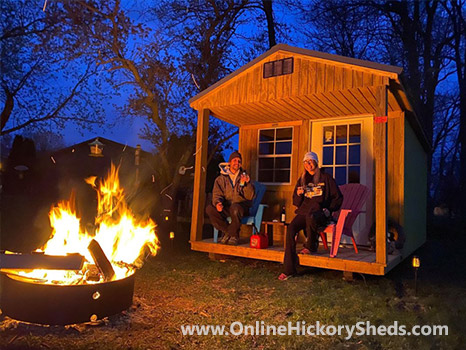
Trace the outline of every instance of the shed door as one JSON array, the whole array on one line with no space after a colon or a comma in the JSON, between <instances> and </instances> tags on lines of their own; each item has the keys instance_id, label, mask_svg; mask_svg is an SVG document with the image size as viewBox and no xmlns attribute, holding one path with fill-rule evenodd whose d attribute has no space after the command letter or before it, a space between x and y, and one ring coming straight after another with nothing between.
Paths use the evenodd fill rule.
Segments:
<instances>
[{"instance_id":1,"label":"shed door","mask_svg":"<svg viewBox=\"0 0 466 350\"><path fill-rule=\"evenodd\" d=\"M369 187L373 194L372 165L372 117L365 118L312 122L311 127L311 150L318 154L321 168L334 177L338 185L350 183L360 183ZM368 245L368 236L372 223L372 197L371 195L362 209L366 213L361 213L352 227L357 244ZM342 241L349 244L351 241L349 237L343 236Z\"/></svg>"}]
</instances>

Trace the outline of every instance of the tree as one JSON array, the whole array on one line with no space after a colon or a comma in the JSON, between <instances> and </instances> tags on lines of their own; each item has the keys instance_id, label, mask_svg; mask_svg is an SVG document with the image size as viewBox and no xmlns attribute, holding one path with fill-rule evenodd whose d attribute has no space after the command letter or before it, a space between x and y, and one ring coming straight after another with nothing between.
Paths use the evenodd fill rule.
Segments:
<instances>
[{"instance_id":1,"label":"tree","mask_svg":"<svg viewBox=\"0 0 466 350\"><path fill-rule=\"evenodd\" d=\"M441 156L447 157L446 146L452 153L456 148L447 143L456 132L450 126L442 127L446 119L454 118L454 115L447 118L438 111L447 111L447 105L441 105L456 98L450 95L448 99L441 97L439 91L443 82L449 79L455 72L452 62L454 31L447 13L438 1L349 0L344 2L332 1L323 2L313 1L300 9L301 18L314 27L313 36L309 37L310 42L319 49L353 57L372 60L403 67L404 84L417 115L420 119L430 143L434 146L433 153L438 151ZM443 168L444 158L432 170L432 153L428 159L428 174L434 173ZM428 185L433 185L431 177ZM450 161L456 157L449 157ZM442 146L441 150L435 149Z\"/></svg>"},{"instance_id":2,"label":"tree","mask_svg":"<svg viewBox=\"0 0 466 350\"><path fill-rule=\"evenodd\" d=\"M84 127L103 120L103 107L97 102L102 100L99 79L95 79L97 71L90 57L79 56L76 50L83 41L79 24L69 23L59 2L50 3L44 12L42 9L43 1L2 1L0 15L1 31L0 35L1 57L0 99L1 119L0 123L2 135L18 131L28 126L41 127L52 123L60 126L69 121L79 122ZM89 93L91 84L94 89Z\"/></svg>"},{"instance_id":3,"label":"tree","mask_svg":"<svg viewBox=\"0 0 466 350\"><path fill-rule=\"evenodd\" d=\"M328 1L311 1L307 3L297 2L299 3L292 2L288 3L289 7L299 14L299 20L295 30L302 32L310 45L324 52L333 52L343 56L352 57L360 59L370 59L374 60L374 57L380 57L381 33L383 22L379 19L376 9L360 6L359 1L346 1L330 0ZM302 31L303 26L308 30Z\"/></svg>"},{"instance_id":4,"label":"tree","mask_svg":"<svg viewBox=\"0 0 466 350\"><path fill-rule=\"evenodd\" d=\"M38 130L32 127L30 131L27 127L23 132L23 136L24 136L30 139L34 142L36 149L38 153L43 153L58 150L65 147L64 137L59 133L48 130Z\"/></svg>"},{"instance_id":5,"label":"tree","mask_svg":"<svg viewBox=\"0 0 466 350\"><path fill-rule=\"evenodd\" d=\"M458 82L459 102L459 130L458 143L461 144L459 161L460 165L460 198L466 198L466 1L462 0L453 0L449 1L442 1L442 6L448 14L452 29L452 40L450 44L453 52L451 58L456 67L456 77ZM463 220L463 225L465 225L466 219L466 201L460 200Z\"/></svg>"},{"instance_id":6,"label":"tree","mask_svg":"<svg viewBox=\"0 0 466 350\"><path fill-rule=\"evenodd\" d=\"M180 167L189 165L194 160L195 130L196 115L186 103L194 90L190 75L187 86L181 62L174 49L156 26L147 26L148 19L136 16L135 11L142 10L124 6L117 0L112 2L98 3L91 3L83 1L70 2L63 5L67 15L73 22L85 22L87 27L86 31L88 51L98 52L97 64L111 79L115 91L123 91L129 96L121 110L122 114L130 116L144 116L148 121L142 133L143 137L152 141L157 150L152 163L155 181L152 188L156 207L161 213L163 208L170 209L175 212L176 203L174 199L181 183L182 177L179 171ZM223 138L223 133L218 130L210 136ZM201 85L208 83L200 80ZM219 69L213 66L209 69ZM166 202L167 197L170 201Z\"/></svg>"},{"instance_id":7,"label":"tree","mask_svg":"<svg viewBox=\"0 0 466 350\"><path fill-rule=\"evenodd\" d=\"M262 0L262 7L266 16L267 24L267 30L269 42L269 48L271 48L276 45L276 36L275 25L273 7L273 1L271 0Z\"/></svg>"}]
</instances>

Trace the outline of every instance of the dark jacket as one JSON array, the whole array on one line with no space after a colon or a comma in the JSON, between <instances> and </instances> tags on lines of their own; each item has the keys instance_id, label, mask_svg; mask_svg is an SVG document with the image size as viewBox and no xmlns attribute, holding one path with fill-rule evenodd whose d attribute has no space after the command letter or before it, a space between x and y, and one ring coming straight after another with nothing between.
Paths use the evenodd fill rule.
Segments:
<instances>
[{"instance_id":1,"label":"dark jacket","mask_svg":"<svg viewBox=\"0 0 466 350\"><path fill-rule=\"evenodd\" d=\"M314 212L323 210L325 208L332 212L338 211L340 208L343 201L343 196L333 177L323 172L320 172L320 177L318 183L313 185L313 176L306 172L305 178L303 182L301 176L298 180L293 193L293 205L297 206L296 214L306 215ZM305 187L305 193L299 196L297 193L297 187Z\"/></svg>"},{"instance_id":2,"label":"dark jacket","mask_svg":"<svg viewBox=\"0 0 466 350\"><path fill-rule=\"evenodd\" d=\"M243 186L240 186L240 174L244 171L240 168L240 172L237 177L235 185L231 182L230 176L223 171L216 179L213 187L212 196L212 203L215 207L215 205L220 202L227 206L231 205L233 203L241 203L246 205L250 207L255 194L255 189L251 182L247 183Z\"/></svg>"}]
</instances>

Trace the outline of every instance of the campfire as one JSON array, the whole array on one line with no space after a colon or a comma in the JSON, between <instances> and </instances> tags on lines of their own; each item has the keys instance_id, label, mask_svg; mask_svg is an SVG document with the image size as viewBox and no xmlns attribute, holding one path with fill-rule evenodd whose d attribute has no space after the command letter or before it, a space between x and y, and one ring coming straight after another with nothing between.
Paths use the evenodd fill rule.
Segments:
<instances>
[{"instance_id":1,"label":"campfire","mask_svg":"<svg viewBox=\"0 0 466 350\"><path fill-rule=\"evenodd\" d=\"M145 257L156 254L159 248L159 243L155 232L156 224L150 219L137 219L126 202L124 190L120 186L117 169L112 165L107 178L101 181L94 177L89 178L85 181L96 190L98 203L96 220L90 232L83 230L75 210L73 195L70 200L59 203L51 209L49 216L53 231L49 240L32 254L2 254L2 284L3 288L1 307L4 313L14 318L31 322L57 324L77 323L103 317L122 310L131 305L134 286L134 272L141 267ZM53 305L49 308L43 306L49 302ZM62 308L61 312L57 312L57 306Z\"/></svg>"}]
</instances>

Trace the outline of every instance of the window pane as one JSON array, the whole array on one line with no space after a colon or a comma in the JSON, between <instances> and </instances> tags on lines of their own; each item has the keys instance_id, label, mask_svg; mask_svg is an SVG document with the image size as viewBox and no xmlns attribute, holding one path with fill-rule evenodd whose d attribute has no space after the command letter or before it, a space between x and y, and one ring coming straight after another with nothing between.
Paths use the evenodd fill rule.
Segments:
<instances>
[{"instance_id":1,"label":"window pane","mask_svg":"<svg viewBox=\"0 0 466 350\"><path fill-rule=\"evenodd\" d=\"M338 144L347 143L347 125L340 125L336 127L336 143Z\"/></svg>"},{"instance_id":2,"label":"window pane","mask_svg":"<svg viewBox=\"0 0 466 350\"><path fill-rule=\"evenodd\" d=\"M268 129L264 130L260 130L259 141L273 141L274 139L274 129Z\"/></svg>"},{"instance_id":3,"label":"window pane","mask_svg":"<svg viewBox=\"0 0 466 350\"><path fill-rule=\"evenodd\" d=\"M359 164L360 162L360 145L353 145L349 146L349 164Z\"/></svg>"},{"instance_id":4,"label":"window pane","mask_svg":"<svg viewBox=\"0 0 466 350\"><path fill-rule=\"evenodd\" d=\"M275 154L291 154L292 144L292 142L290 141L288 142L277 142L276 145L276 150Z\"/></svg>"},{"instance_id":5,"label":"window pane","mask_svg":"<svg viewBox=\"0 0 466 350\"><path fill-rule=\"evenodd\" d=\"M273 72L273 64L272 62L268 62L264 64L264 78L267 78L272 76Z\"/></svg>"},{"instance_id":6,"label":"window pane","mask_svg":"<svg viewBox=\"0 0 466 350\"><path fill-rule=\"evenodd\" d=\"M273 182L289 182L290 178L290 171L288 170L275 170L275 181Z\"/></svg>"},{"instance_id":7,"label":"window pane","mask_svg":"<svg viewBox=\"0 0 466 350\"><path fill-rule=\"evenodd\" d=\"M327 174L331 175L333 178L333 167L322 167L321 170L322 171Z\"/></svg>"},{"instance_id":8,"label":"window pane","mask_svg":"<svg viewBox=\"0 0 466 350\"><path fill-rule=\"evenodd\" d=\"M258 178L259 182L273 182L273 170L259 170Z\"/></svg>"},{"instance_id":9,"label":"window pane","mask_svg":"<svg viewBox=\"0 0 466 350\"><path fill-rule=\"evenodd\" d=\"M259 170L268 169L273 169L274 163L274 159L272 158L259 158Z\"/></svg>"},{"instance_id":10,"label":"window pane","mask_svg":"<svg viewBox=\"0 0 466 350\"><path fill-rule=\"evenodd\" d=\"M337 185L342 185L346 183L346 167L336 167L335 170L335 178Z\"/></svg>"},{"instance_id":11,"label":"window pane","mask_svg":"<svg viewBox=\"0 0 466 350\"><path fill-rule=\"evenodd\" d=\"M348 183L360 183L360 167L358 166L350 166L348 169Z\"/></svg>"},{"instance_id":12,"label":"window pane","mask_svg":"<svg viewBox=\"0 0 466 350\"><path fill-rule=\"evenodd\" d=\"M323 157L322 164L325 165L333 165L333 151L334 147L332 146L328 147L323 147Z\"/></svg>"},{"instance_id":13,"label":"window pane","mask_svg":"<svg viewBox=\"0 0 466 350\"><path fill-rule=\"evenodd\" d=\"M332 126L328 126L323 128L323 144L333 144L334 142L334 127Z\"/></svg>"},{"instance_id":14,"label":"window pane","mask_svg":"<svg viewBox=\"0 0 466 350\"><path fill-rule=\"evenodd\" d=\"M259 154L274 154L274 143L260 143L259 146Z\"/></svg>"},{"instance_id":15,"label":"window pane","mask_svg":"<svg viewBox=\"0 0 466 350\"><path fill-rule=\"evenodd\" d=\"M346 164L346 153L347 147L346 145L344 146L337 146L336 149L336 164Z\"/></svg>"},{"instance_id":16,"label":"window pane","mask_svg":"<svg viewBox=\"0 0 466 350\"><path fill-rule=\"evenodd\" d=\"M293 73L293 59L292 57L283 60L283 74L289 74Z\"/></svg>"},{"instance_id":17,"label":"window pane","mask_svg":"<svg viewBox=\"0 0 466 350\"><path fill-rule=\"evenodd\" d=\"M273 75L275 76L282 75L283 69L283 62L282 60L278 60L273 63Z\"/></svg>"},{"instance_id":18,"label":"window pane","mask_svg":"<svg viewBox=\"0 0 466 350\"><path fill-rule=\"evenodd\" d=\"M278 169L290 169L291 159L291 157L278 157L276 158L275 159L275 168ZM272 158L271 160L273 160Z\"/></svg>"},{"instance_id":19,"label":"window pane","mask_svg":"<svg viewBox=\"0 0 466 350\"><path fill-rule=\"evenodd\" d=\"M291 140L292 138L292 128L284 128L280 129L276 129L276 140Z\"/></svg>"},{"instance_id":20,"label":"window pane","mask_svg":"<svg viewBox=\"0 0 466 350\"><path fill-rule=\"evenodd\" d=\"M352 143L360 143L361 141L361 137L360 139L361 133L361 125L359 124L353 124L349 126L349 142Z\"/></svg>"}]
</instances>

